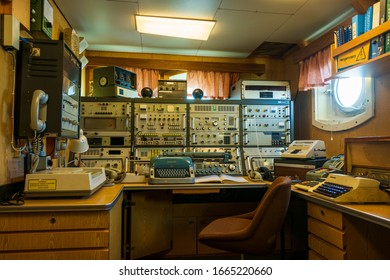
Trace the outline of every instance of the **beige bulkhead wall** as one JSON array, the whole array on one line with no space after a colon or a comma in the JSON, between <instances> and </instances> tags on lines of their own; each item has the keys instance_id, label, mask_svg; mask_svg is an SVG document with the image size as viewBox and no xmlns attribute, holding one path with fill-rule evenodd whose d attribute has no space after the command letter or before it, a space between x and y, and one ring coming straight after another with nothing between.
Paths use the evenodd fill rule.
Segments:
<instances>
[{"instance_id":1,"label":"beige bulkhead wall","mask_svg":"<svg viewBox=\"0 0 390 280\"><path fill-rule=\"evenodd\" d=\"M340 132L333 132L323 131L311 125L311 101L312 95L308 92L297 92L298 76L298 65L292 60L292 54L282 59L267 58L258 58L265 66L265 73L260 76L254 73L241 73L240 77L244 79L283 80L289 80L291 84L292 95L295 106L295 139L320 139L325 141L327 148L327 156L329 157L344 152L344 138L350 137L369 136L390 136L390 127L387 122L390 116L390 81L389 77L390 73L376 79L375 85L376 87L376 110L375 117L367 122L353 129ZM7 173L7 161L13 158L14 154L10 146L11 132L11 111L12 65L12 56L6 52L3 48L0 48L0 76L2 81L0 84L1 117L0 128L0 154L3 155L0 160L0 185L11 183ZM62 31L69 27L68 23L53 4L54 10L53 39L58 39ZM29 7L19 7L22 9L29 9ZM30 1L21 1L27 3Z\"/></svg>"}]
</instances>

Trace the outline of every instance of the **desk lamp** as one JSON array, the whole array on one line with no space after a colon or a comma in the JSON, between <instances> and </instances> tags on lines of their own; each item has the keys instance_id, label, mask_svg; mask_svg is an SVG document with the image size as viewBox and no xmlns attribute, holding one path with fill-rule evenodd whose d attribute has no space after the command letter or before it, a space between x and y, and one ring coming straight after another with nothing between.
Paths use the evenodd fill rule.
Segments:
<instances>
[{"instance_id":1,"label":"desk lamp","mask_svg":"<svg viewBox=\"0 0 390 280\"><path fill-rule=\"evenodd\" d=\"M81 128L80 130L80 135L78 139L73 139L69 140L69 145L68 147L71 153L78 154L88 151L89 147L88 141L86 136L83 134L83 130ZM75 166L79 166L78 162L75 158Z\"/></svg>"}]
</instances>

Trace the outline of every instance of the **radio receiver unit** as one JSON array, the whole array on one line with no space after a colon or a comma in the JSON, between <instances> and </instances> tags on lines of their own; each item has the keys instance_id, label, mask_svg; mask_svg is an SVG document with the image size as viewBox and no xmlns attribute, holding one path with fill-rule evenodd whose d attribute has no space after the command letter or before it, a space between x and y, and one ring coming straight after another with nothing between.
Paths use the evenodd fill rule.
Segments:
<instances>
[{"instance_id":1,"label":"radio receiver unit","mask_svg":"<svg viewBox=\"0 0 390 280\"><path fill-rule=\"evenodd\" d=\"M290 100L291 98L290 86L288 81L275 81L253 80L238 80L235 84L231 86L230 95L230 99L285 99Z\"/></svg>"},{"instance_id":2,"label":"radio receiver unit","mask_svg":"<svg viewBox=\"0 0 390 280\"><path fill-rule=\"evenodd\" d=\"M159 80L158 83L158 97L161 98L173 98L186 99L187 97L187 83L184 79L184 81L176 80Z\"/></svg>"},{"instance_id":3,"label":"radio receiver unit","mask_svg":"<svg viewBox=\"0 0 390 280\"><path fill-rule=\"evenodd\" d=\"M94 69L93 76L93 96L98 97L119 97L134 98L138 97L138 93L136 89L136 74L130 71L114 66L107 67L101 67Z\"/></svg>"}]
</instances>

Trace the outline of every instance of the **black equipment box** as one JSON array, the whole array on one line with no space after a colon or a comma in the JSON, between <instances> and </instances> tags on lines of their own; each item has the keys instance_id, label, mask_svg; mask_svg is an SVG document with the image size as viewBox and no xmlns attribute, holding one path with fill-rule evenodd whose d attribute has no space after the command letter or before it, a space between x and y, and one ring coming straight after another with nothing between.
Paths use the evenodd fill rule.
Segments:
<instances>
[{"instance_id":1,"label":"black equipment box","mask_svg":"<svg viewBox=\"0 0 390 280\"><path fill-rule=\"evenodd\" d=\"M277 176L289 176L293 179L302 181L306 180L306 173L311 170L321 167L325 163L327 159L326 158L308 159L304 159L282 158L274 158L274 174L277 178Z\"/></svg>"}]
</instances>

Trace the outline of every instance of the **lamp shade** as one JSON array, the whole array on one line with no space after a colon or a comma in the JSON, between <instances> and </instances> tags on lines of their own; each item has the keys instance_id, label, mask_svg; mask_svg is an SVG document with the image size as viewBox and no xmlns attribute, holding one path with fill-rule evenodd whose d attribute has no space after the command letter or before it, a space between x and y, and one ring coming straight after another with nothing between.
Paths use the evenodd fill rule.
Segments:
<instances>
[{"instance_id":1,"label":"lamp shade","mask_svg":"<svg viewBox=\"0 0 390 280\"><path fill-rule=\"evenodd\" d=\"M69 146L68 146L70 151L76 154L79 153L83 153L87 151L88 151L89 147L88 141L86 137L83 133L83 131L84 130L80 129L80 137L77 139L71 139L69 142Z\"/></svg>"}]
</instances>

